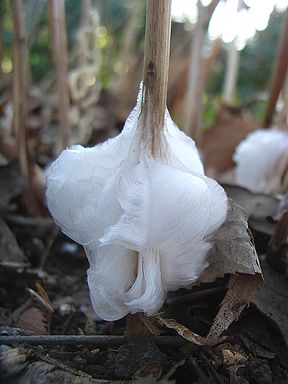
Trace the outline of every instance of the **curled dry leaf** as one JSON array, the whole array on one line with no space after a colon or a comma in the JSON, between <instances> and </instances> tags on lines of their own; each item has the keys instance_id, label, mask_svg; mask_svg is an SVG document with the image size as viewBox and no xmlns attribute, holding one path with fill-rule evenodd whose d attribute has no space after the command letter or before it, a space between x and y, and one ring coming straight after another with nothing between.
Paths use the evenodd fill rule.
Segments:
<instances>
[{"instance_id":1,"label":"curled dry leaf","mask_svg":"<svg viewBox=\"0 0 288 384\"><path fill-rule=\"evenodd\" d=\"M213 282L217 278L222 277L227 274L231 275L228 286L228 291L215 318L209 333L207 337L212 338L220 336L229 326L233 321L238 319L243 309L249 304L256 293L262 287L263 281L260 264L258 258L254 245L253 240L248 228L247 220L248 216L246 212L230 199L228 212L226 220L222 226L215 234L215 241L213 249L209 252L209 266L204 272L200 278L200 282Z\"/></svg>"},{"instance_id":2,"label":"curled dry leaf","mask_svg":"<svg viewBox=\"0 0 288 384\"><path fill-rule=\"evenodd\" d=\"M251 275L261 274L261 269L257 254L255 249L253 239L247 225L248 214L239 206L231 200L229 200L229 204L228 213L225 221L221 228L215 233L214 240L214 245L208 256L209 262L209 266L203 273L200 278L200 282L213 282L218 278L228 274L232 275L241 273Z\"/></svg>"},{"instance_id":3,"label":"curled dry leaf","mask_svg":"<svg viewBox=\"0 0 288 384\"><path fill-rule=\"evenodd\" d=\"M213 338L218 336L222 334L229 326L233 321L238 319L240 315L243 310L251 301L255 295L262 285L263 280L261 274L257 275L242 274L231 276L229 282L228 287L228 291L222 302L219 310L215 318L211 328L208 335L208 338Z\"/></svg>"},{"instance_id":4,"label":"curled dry leaf","mask_svg":"<svg viewBox=\"0 0 288 384\"><path fill-rule=\"evenodd\" d=\"M53 308L48 296L44 288L38 283L36 282L37 292L30 288L26 289L32 298L31 300L30 298L23 304L23 309L19 308L18 318L16 322L16 326L31 332L36 335L46 335L50 333L50 326L52 318Z\"/></svg>"},{"instance_id":5,"label":"curled dry leaf","mask_svg":"<svg viewBox=\"0 0 288 384\"><path fill-rule=\"evenodd\" d=\"M229 326L235 320L237 320L244 308L251 302L257 291L261 288L263 281L259 260L254 246L253 239L249 231L247 221L248 216L246 212L230 199L227 217L223 225L214 235L214 246L208 255L209 265L200 277L199 282L206 283L213 282L218 278L230 275L228 287L228 291L213 322L207 338L199 336L173 319L157 318L161 323L168 328L174 329L180 335L191 342L199 346L208 345L212 345L219 342L219 337Z\"/></svg>"},{"instance_id":6,"label":"curled dry leaf","mask_svg":"<svg viewBox=\"0 0 288 384\"><path fill-rule=\"evenodd\" d=\"M22 313L16 325L20 328L24 329L31 332L35 335L45 335L49 334L49 326L50 320L51 318L50 313L46 313L42 310L36 307L31 307Z\"/></svg>"}]
</instances>

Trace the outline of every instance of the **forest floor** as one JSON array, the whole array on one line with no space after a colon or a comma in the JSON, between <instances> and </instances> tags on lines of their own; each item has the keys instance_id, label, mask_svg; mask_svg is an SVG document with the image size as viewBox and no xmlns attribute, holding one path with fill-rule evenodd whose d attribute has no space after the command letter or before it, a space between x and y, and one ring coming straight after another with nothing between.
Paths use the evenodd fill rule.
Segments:
<instances>
[{"instance_id":1,"label":"forest floor","mask_svg":"<svg viewBox=\"0 0 288 384\"><path fill-rule=\"evenodd\" d=\"M125 339L114 337L127 334L126 319L113 322L104 322L97 317L91 307L86 280L87 261L83 249L60 233L50 219L27 218L18 215L6 214L1 221L0 230L0 334L2 338L9 336L13 341L6 344L0 341L1 376L6 384L19 383L116 383L187 383L288 384L288 372L287 323L288 291L286 278L272 270L265 262L265 257L261 258L264 279L268 282L261 291L261 305L256 299L242 314L239 320L231 325L223 338L213 346L198 346L183 339L173 330L161 329L161 335L137 337L129 336ZM182 290L168 297L164 313L190 328L199 335L205 335L226 291L227 279L221 279L212 284L207 284L190 291ZM49 345L42 341L46 335L108 335L106 341L100 343L70 340L65 344L55 341ZM19 335L39 335L37 345L16 342ZM174 337L175 343L167 345L165 336Z\"/></svg>"}]
</instances>

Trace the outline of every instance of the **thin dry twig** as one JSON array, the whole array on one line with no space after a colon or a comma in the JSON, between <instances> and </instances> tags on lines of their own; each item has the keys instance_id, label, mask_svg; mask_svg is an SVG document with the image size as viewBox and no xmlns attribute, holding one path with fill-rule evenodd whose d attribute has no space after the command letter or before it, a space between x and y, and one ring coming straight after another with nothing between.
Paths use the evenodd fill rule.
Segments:
<instances>
[{"instance_id":1,"label":"thin dry twig","mask_svg":"<svg viewBox=\"0 0 288 384\"><path fill-rule=\"evenodd\" d=\"M70 130L69 117L69 106L70 106L68 90L68 67L67 44L67 40L65 20L65 5L64 0L48 0L48 10L49 24L51 39L51 47L54 64L57 77L58 95L59 115L61 134L62 147L64 148L68 146L69 142L69 134Z\"/></svg>"}]
</instances>

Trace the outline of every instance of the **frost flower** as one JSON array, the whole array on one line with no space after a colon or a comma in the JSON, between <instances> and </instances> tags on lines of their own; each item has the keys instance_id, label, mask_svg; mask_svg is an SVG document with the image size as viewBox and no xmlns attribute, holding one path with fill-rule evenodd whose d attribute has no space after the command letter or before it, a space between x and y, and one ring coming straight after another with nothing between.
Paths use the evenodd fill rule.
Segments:
<instances>
[{"instance_id":1,"label":"frost flower","mask_svg":"<svg viewBox=\"0 0 288 384\"><path fill-rule=\"evenodd\" d=\"M287 191L288 187L288 133L275 129L261 129L249 134L238 146L235 151L234 160L236 162L235 179L237 184L247 188L254 192L272 194L278 194Z\"/></svg>"},{"instance_id":2,"label":"frost flower","mask_svg":"<svg viewBox=\"0 0 288 384\"><path fill-rule=\"evenodd\" d=\"M47 177L47 200L49 209L56 222L65 234L84 246L90 265L88 272L88 281L91 299L95 312L104 320L116 320L129 313L144 312L150 316L162 307L167 292L189 285L195 281L207 266L206 256L211 246L211 236L225 220L227 209L227 200L225 192L215 181L205 176L194 142L178 129L166 111L165 128L160 136L166 151L160 156L151 156L147 148L148 135L139 126L138 120L142 101L138 98L137 106L128 118L121 134L93 148L74 146L64 151L49 169Z\"/></svg>"}]
</instances>

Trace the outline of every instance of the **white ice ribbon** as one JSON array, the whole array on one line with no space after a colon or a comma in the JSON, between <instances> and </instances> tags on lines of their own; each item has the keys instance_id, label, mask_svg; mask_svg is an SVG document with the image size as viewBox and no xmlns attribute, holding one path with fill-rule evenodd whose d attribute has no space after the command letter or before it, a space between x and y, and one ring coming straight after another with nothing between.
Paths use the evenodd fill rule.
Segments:
<instances>
[{"instance_id":1,"label":"white ice ribbon","mask_svg":"<svg viewBox=\"0 0 288 384\"><path fill-rule=\"evenodd\" d=\"M207 266L206 256L211 246L211 236L224 222L227 211L227 200L225 192L215 181L205 176L201 162L194 142L178 129L166 111L163 138L167 146L165 157L153 158L146 150L138 123L141 105L140 96L137 105L129 117L121 134L93 148L73 147L64 151L49 169L47 176L47 197L48 207L55 221L66 235L84 246L90 265L88 276L91 300L96 313L105 320L115 320L121 318L127 314L141 311L151 315L159 310L163 304L166 292L190 285L196 280Z\"/></svg>"}]
</instances>

